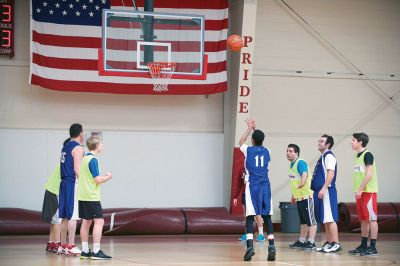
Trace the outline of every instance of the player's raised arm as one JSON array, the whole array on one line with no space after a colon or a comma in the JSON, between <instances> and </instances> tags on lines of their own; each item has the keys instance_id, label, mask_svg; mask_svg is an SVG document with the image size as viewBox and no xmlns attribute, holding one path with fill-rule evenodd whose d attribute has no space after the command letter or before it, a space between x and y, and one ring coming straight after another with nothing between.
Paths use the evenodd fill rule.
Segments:
<instances>
[{"instance_id":1,"label":"player's raised arm","mask_svg":"<svg viewBox=\"0 0 400 266\"><path fill-rule=\"evenodd\" d=\"M244 133L239 141L239 146L241 146L246 142L247 138L255 126L255 120L251 118L248 118L244 121L247 123L247 127L248 127Z\"/></svg>"}]
</instances>

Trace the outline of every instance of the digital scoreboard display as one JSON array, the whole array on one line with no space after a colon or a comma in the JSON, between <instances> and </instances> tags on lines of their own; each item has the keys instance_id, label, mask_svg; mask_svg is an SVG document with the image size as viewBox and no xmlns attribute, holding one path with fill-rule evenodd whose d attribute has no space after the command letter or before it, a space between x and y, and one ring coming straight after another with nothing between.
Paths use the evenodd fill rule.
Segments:
<instances>
[{"instance_id":1,"label":"digital scoreboard display","mask_svg":"<svg viewBox=\"0 0 400 266\"><path fill-rule=\"evenodd\" d=\"M0 0L0 55L5 55L14 56L14 0Z\"/></svg>"}]
</instances>

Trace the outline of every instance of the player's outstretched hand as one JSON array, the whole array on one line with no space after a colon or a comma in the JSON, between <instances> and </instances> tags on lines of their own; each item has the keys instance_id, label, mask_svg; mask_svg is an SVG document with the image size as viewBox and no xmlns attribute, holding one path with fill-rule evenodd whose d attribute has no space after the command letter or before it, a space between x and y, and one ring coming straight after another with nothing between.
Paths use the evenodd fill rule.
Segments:
<instances>
[{"instance_id":1,"label":"player's outstretched hand","mask_svg":"<svg viewBox=\"0 0 400 266\"><path fill-rule=\"evenodd\" d=\"M255 120L252 118L247 118L245 121L248 127L248 129L255 129Z\"/></svg>"}]
</instances>

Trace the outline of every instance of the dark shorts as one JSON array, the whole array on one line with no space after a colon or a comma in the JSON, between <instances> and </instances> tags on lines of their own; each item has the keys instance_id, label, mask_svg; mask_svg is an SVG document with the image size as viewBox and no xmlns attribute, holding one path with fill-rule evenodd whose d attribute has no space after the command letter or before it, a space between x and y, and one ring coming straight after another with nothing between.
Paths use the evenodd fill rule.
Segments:
<instances>
[{"instance_id":1,"label":"dark shorts","mask_svg":"<svg viewBox=\"0 0 400 266\"><path fill-rule=\"evenodd\" d=\"M79 201L79 217L86 220L90 220L98 218L103 218L103 212L102 207L100 201Z\"/></svg>"},{"instance_id":2,"label":"dark shorts","mask_svg":"<svg viewBox=\"0 0 400 266\"><path fill-rule=\"evenodd\" d=\"M313 197L298 201L297 202L298 213L300 220L300 224L306 224L309 226L316 225L317 222L316 222L314 210L314 206Z\"/></svg>"},{"instance_id":3,"label":"dark shorts","mask_svg":"<svg viewBox=\"0 0 400 266\"><path fill-rule=\"evenodd\" d=\"M58 219L59 218L54 216L57 215L58 205L58 199L57 195L46 190L44 194L44 197L42 209L42 221L49 223L56 224Z\"/></svg>"}]
</instances>

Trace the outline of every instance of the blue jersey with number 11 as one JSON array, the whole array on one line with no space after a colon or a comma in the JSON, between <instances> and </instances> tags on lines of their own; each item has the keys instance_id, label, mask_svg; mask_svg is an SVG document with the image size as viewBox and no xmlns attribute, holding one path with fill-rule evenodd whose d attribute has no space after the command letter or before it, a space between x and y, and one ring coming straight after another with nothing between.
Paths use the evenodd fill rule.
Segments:
<instances>
[{"instance_id":1,"label":"blue jersey with number 11","mask_svg":"<svg viewBox=\"0 0 400 266\"><path fill-rule=\"evenodd\" d=\"M249 183L264 182L269 182L268 173L268 165L270 161L270 154L268 149L262 146L247 147L246 164L246 169L249 175Z\"/></svg>"}]
</instances>

